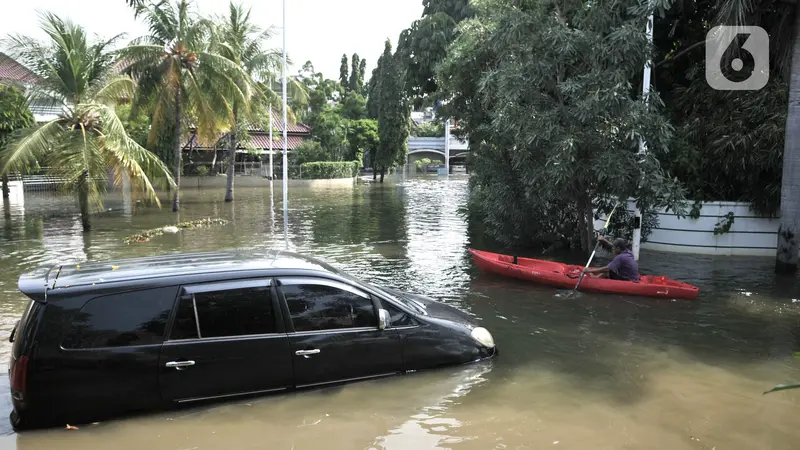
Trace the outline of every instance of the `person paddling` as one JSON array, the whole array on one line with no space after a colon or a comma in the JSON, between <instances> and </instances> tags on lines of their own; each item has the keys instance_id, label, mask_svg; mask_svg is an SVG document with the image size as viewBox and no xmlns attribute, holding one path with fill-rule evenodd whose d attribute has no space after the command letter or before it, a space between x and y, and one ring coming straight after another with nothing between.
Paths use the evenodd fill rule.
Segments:
<instances>
[{"instance_id":1,"label":"person paddling","mask_svg":"<svg viewBox=\"0 0 800 450\"><path fill-rule=\"evenodd\" d=\"M631 281L639 281L638 266L626 240L621 238L616 239L612 244L603 236L599 236L598 241L604 248L612 250L615 256L607 266L598 268L589 269L585 269L584 272L590 274L599 274L598 278L603 278L607 277L614 280Z\"/></svg>"}]
</instances>

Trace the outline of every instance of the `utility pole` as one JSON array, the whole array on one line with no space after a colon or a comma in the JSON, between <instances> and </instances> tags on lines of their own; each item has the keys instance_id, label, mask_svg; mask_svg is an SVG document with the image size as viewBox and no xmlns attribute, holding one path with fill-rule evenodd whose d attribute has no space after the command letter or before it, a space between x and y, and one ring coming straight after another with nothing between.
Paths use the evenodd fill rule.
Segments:
<instances>
[{"instance_id":1,"label":"utility pole","mask_svg":"<svg viewBox=\"0 0 800 450\"><path fill-rule=\"evenodd\" d=\"M269 108L269 178L271 181L274 177L273 164L273 126L272 105Z\"/></svg>"},{"instance_id":2,"label":"utility pole","mask_svg":"<svg viewBox=\"0 0 800 450\"><path fill-rule=\"evenodd\" d=\"M286 51L286 0L283 0L283 44L282 67L282 87L283 109L283 197L284 219L284 231L287 248L288 248L288 173L287 136L287 90L286 67L287 62Z\"/></svg>"},{"instance_id":3,"label":"utility pole","mask_svg":"<svg viewBox=\"0 0 800 450\"><path fill-rule=\"evenodd\" d=\"M641 237L641 231L642 213L637 201L635 213L633 235L632 250L635 260L638 261L639 257ZM649 96L651 80L651 62L649 58L644 67L643 82L643 97L645 102L649 101ZM646 31L649 43L652 45L653 41L653 23L654 17L652 12L648 19ZM645 156L647 143L642 139L639 140L639 157Z\"/></svg>"}]
</instances>

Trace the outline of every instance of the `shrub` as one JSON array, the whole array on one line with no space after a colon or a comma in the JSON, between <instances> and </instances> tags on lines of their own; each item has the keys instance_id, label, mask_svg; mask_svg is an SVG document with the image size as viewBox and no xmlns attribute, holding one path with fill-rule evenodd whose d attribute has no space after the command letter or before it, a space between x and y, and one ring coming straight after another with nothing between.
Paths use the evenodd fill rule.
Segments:
<instances>
[{"instance_id":1,"label":"shrub","mask_svg":"<svg viewBox=\"0 0 800 450\"><path fill-rule=\"evenodd\" d=\"M301 177L304 179L329 179L355 177L358 172L359 165L358 161L342 162L331 162L326 161L322 162L311 162L301 164Z\"/></svg>"},{"instance_id":2,"label":"shrub","mask_svg":"<svg viewBox=\"0 0 800 450\"><path fill-rule=\"evenodd\" d=\"M206 176L209 174L209 170L208 167L204 166L198 166L196 170L196 175L199 176Z\"/></svg>"},{"instance_id":3,"label":"shrub","mask_svg":"<svg viewBox=\"0 0 800 450\"><path fill-rule=\"evenodd\" d=\"M323 148L319 142L307 140L300 144L294 152L294 159L293 164L300 164L312 162L325 161L329 158L328 152Z\"/></svg>"}]
</instances>

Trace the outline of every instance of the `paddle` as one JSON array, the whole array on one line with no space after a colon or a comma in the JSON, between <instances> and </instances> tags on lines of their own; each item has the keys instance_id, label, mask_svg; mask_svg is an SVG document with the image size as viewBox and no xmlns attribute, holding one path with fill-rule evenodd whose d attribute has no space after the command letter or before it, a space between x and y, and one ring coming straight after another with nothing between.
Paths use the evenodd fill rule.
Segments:
<instances>
[{"instance_id":1,"label":"paddle","mask_svg":"<svg viewBox=\"0 0 800 450\"><path fill-rule=\"evenodd\" d=\"M585 271L589 266L595 254L600 241L598 239L589 259L584 268L573 291L566 296L568 297L575 293L580 285L585 274ZM605 223L601 232L605 232L609 226L611 218L616 209L617 206L615 205L608 217Z\"/></svg>"}]
</instances>

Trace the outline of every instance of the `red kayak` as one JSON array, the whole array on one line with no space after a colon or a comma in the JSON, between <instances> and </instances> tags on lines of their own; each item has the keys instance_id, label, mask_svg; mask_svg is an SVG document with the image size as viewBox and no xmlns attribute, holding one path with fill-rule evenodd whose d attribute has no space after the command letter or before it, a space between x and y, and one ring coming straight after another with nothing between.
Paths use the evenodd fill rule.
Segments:
<instances>
[{"instance_id":1,"label":"red kayak","mask_svg":"<svg viewBox=\"0 0 800 450\"><path fill-rule=\"evenodd\" d=\"M574 289L583 268L582 266L570 265L552 261L518 257L515 264L513 256L469 249L478 268L485 272L539 283L566 289ZM597 278L587 273L581 282L580 291L624 294L642 296L693 299L699 295L699 289L692 285L673 280L665 276L642 275L639 282L614 280L603 278Z\"/></svg>"}]
</instances>

